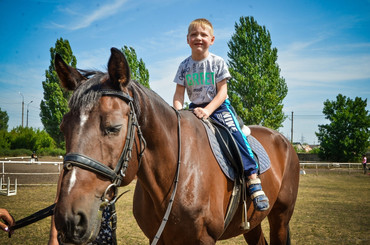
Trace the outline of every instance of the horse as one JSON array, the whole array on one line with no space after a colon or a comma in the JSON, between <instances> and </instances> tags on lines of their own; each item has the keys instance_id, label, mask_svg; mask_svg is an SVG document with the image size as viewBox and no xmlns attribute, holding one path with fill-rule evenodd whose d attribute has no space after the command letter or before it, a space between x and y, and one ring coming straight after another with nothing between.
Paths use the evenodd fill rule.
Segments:
<instances>
[{"instance_id":1,"label":"horse","mask_svg":"<svg viewBox=\"0 0 370 245\"><path fill-rule=\"evenodd\" d=\"M232 194L234 182L228 179L221 170L210 148L205 129L200 119L188 110L177 111L169 105L155 92L131 80L128 62L122 53L118 49L112 48L107 73L97 72L87 75L83 72L66 64L59 55L55 55L55 67L62 87L73 92L69 102L70 111L64 115L60 128L66 139L66 155L58 189L54 218L59 237L63 243L84 244L94 239L98 232L100 223L98 219L101 207L117 199L117 187L127 185L136 179L133 204L133 213L138 225L149 241L159 244L214 244L219 240L225 240L242 234L248 244L267 244L261 225L262 220L268 216L271 244L290 244L289 222L293 213L298 191L299 175L299 161L296 153L288 140L278 132L261 126L250 126L251 133L263 145L271 160L271 168L260 176L264 190L270 201L270 208L266 211L255 211L251 199L247 201L247 215L250 226L249 230L240 229L243 205L239 205L235 214L229 225L224 230L224 220L230 198ZM158 230L162 230L158 238Z\"/></svg>"}]
</instances>

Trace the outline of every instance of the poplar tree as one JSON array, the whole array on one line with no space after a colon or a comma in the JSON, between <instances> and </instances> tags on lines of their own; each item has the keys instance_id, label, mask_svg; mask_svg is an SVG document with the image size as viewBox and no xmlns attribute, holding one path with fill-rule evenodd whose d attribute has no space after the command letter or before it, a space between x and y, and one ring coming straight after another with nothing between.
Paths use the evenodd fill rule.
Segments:
<instances>
[{"instance_id":1,"label":"poplar tree","mask_svg":"<svg viewBox=\"0 0 370 245\"><path fill-rule=\"evenodd\" d=\"M142 59L138 59L137 56L135 49L132 47L128 47L125 45L121 50L125 56L127 60L130 67L131 73L131 79L135 80L141 84L148 88L150 88L149 83L149 71L146 69L145 64Z\"/></svg>"},{"instance_id":2,"label":"poplar tree","mask_svg":"<svg viewBox=\"0 0 370 245\"><path fill-rule=\"evenodd\" d=\"M49 69L45 71L45 81L41 82L44 90L44 98L41 102L40 107L41 109L40 116L46 132L53 138L58 147L64 148L64 137L59 128L59 126L65 113L69 111L68 105L68 101L72 93L61 88L58 76L55 70L54 63L54 58L56 53L60 54L65 62L71 66L75 68L77 64L77 60L73 53L68 40L64 40L61 38L56 41L55 46L50 48L50 64Z\"/></svg>"},{"instance_id":3,"label":"poplar tree","mask_svg":"<svg viewBox=\"0 0 370 245\"><path fill-rule=\"evenodd\" d=\"M239 23L235 23L235 32L228 43L229 50L228 54L229 60L228 59L229 68L232 78L229 82L228 87L228 94L231 102L237 113L247 125L262 125L274 129L278 129L282 124L286 117L283 112L283 100L287 94L288 89L284 78L280 76L280 69L277 60L277 49L272 47L271 37L269 32L265 26L260 26L253 17L241 17Z\"/></svg>"},{"instance_id":4,"label":"poplar tree","mask_svg":"<svg viewBox=\"0 0 370 245\"><path fill-rule=\"evenodd\" d=\"M8 129L8 125L9 117L6 111L2 111L0 107L0 130L4 130L7 131Z\"/></svg>"}]
</instances>

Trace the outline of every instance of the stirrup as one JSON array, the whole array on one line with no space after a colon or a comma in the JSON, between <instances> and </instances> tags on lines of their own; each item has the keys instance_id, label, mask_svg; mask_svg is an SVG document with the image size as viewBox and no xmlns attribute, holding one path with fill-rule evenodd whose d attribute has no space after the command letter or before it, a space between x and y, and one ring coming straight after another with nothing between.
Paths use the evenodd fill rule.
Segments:
<instances>
[{"instance_id":1,"label":"stirrup","mask_svg":"<svg viewBox=\"0 0 370 245\"><path fill-rule=\"evenodd\" d=\"M265 211L269 209L269 200L262 189L261 182L262 181L258 178L256 179L252 179L247 182L248 191L253 201L254 206L257 211Z\"/></svg>"}]
</instances>

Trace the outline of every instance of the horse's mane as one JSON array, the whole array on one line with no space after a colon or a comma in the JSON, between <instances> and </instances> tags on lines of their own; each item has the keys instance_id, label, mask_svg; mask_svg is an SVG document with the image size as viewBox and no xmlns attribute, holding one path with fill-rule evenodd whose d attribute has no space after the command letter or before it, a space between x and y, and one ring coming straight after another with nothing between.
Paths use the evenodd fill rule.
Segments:
<instances>
[{"instance_id":1,"label":"horse's mane","mask_svg":"<svg viewBox=\"0 0 370 245\"><path fill-rule=\"evenodd\" d=\"M141 107L142 106L146 107L150 106L148 103L149 103L152 105L155 101L161 108L169 105L164 101L162 97L161 97L154 91L148 88L134 80L132 80L129 85L129 89L131 89L133 95L134 105L138 117L140 117L141 113ZM146 100L147 104L144 105L142 104L140 107L140 102L141 101L141 103L145 103ZM141 100L140 100L140 97L144 97ZM148 100L144 98L149 98L149 100Z\"/></svg>"},{"instance_id":2,"label":"horse's mane","mask_svg":"<svg viewBox=\"0 0 370 245\"><path fill-rule=\"evenodd\" d=\"M93 71L79 70L84 77L88 78L88 80L82 82L75 90L69 101L69 107L72 112L78 113L81 109L86 110L90 110L97 102L101 98L102 80L108 74L98 71ZM160 104L164 106L168 106L168 104L155 92L147 88L141 84L132 79L127 87L132 93L134 107L138 117L140 117L141 113L141 106L149 106L147 105L141 105L141 103L145 103L145 98L150 98L151 104L155 101Z\"/></svg>"}]
</instances>

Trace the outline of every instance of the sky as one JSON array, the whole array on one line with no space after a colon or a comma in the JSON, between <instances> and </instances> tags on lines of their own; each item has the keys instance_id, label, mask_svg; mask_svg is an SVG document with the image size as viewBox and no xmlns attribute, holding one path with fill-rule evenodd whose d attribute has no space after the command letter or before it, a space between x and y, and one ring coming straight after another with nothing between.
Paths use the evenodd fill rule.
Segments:
<instances>
[{"instance_id":1,"label":"sky","mask_svg":"<svg viewBox=\"0 0 370 245\"><path fill-rule=\"evenodd\" d=\"M287 81L288 93L283 101L284 107L283 111L288 117L279 131L290 139L291 135L293 111L293 141L314 144L319 143L315 134L318 130L318 125L329 123L322 112L324 100L335 100L338 94L342 94L352 99L358 97L369 100L370 94L370 0L230 0L226 1L216 0L100 0L83 1L79 0L0 0L0 108L9 114L9 130L22 124L22 101L24 101L24 126L26 126L27 114L28 109L28 127L43 129L39 115L40 111L40 103L43 98L42 81L45 81L45 72L50 66L50 50L59 38L67 39L77 60L77 67L83 69L95 69L106 71L111 47L121 48L126 45L134 48L139 58L143 60L150 74L150 87L171 105L175 86L173 79L181 61L191 54L186 41L187 28L190 22L197 18L208 18L214 26L215 43L209 51L222 57L227 61L228 43L235 30L235 25L241 17L253 16L260 26L265 26L271 35L272 46L278 50L278 64L281 70L280 75Z\"/></svg>"}]
</instances>

